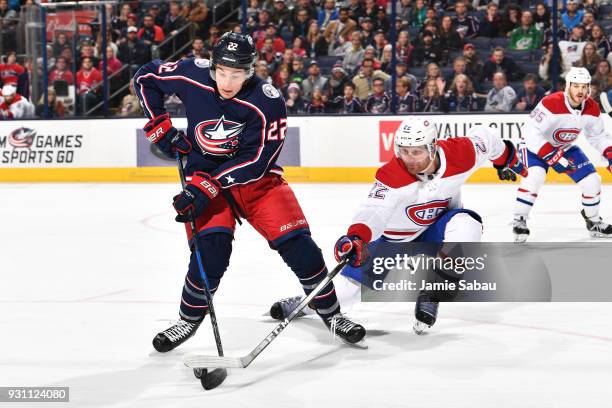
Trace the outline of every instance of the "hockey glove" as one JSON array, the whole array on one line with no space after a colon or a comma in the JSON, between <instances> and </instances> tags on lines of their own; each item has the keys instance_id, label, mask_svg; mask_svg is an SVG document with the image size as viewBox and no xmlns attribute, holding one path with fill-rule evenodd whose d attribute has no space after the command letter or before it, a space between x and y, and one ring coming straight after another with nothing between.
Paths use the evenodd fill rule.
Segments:
<instances>
[{"instance_id":1,"label":"hockey glove","mask_svg":"<svg viewBox=\"0 0 612 408\"><path fill-rule=\"evenodd\" d=\"M149 121L143 128L146 134L147 139L152 142L169 158L175 158L176 151L184 155L190 152L193 147L182 131L178 131L172 124L169 114L165 113Z\"/></svg>"},{"instance_id":2,"label":"hockey glove","mask_svg":"<svg viewBox=\"0 0 612 408\"><path fill-rule=\"evenodd\" d=\"M538 154L542 159L558 173L572 173L577 170L573 160L564 157L565 151L561 148L555 148L547 142L540 150Z\"/></svg>"},{"instance_id":3,"label":"hockey glove","mask_svg":"<svg viewBox=\"0 0 612 408\"><path fill-rule=\"evenodd\" d=\"M173 206L178 214L174 220L183 223L191 221L191 214L196 218L201 214L213 198L219 194L220 186L218 182L210 177L207 173L201 172L195 172L192 177L190 182L187 184L182 192L174 197L173 202Z\"/></svg>"},{"instance_id":4,"label":"hockey glove","mask_svg":"<svg viewBox=\"0 0 612 408\"><path fill-rule=\"evenodd\" d=\"M344 259L348 259L351 266L358 267L364 264L367 260L368 256L367 243L357 236L349 236L345 235L340 237L336 243L334 251L335 259L339 262Z\"/></svg>"},{"instance_id":5,"label":"hockey glove","mask_svg":"<svg viewBox=\"0 0 612 408\"><path fill-rule=\"evenodd\" d=\"M607 159L609 164L607 168L608 168L608 171L612 172L612 145L605 150L603 154L606 159Z\"/></svg>"},{"instance_id":6,"label":"hockey glove","mask_svg":"<svg viewBox=\"0 0 612 408\"><path fill-rule=\"evenodd\" d=\"M506 146L506 150L502 156L496 160L493 160L493 164L498 174L498 178L503 181L517 181L516 173L524 177L528 176L528 171L519 157L517 153L517 150L513 143L507 140L503 140Z\"/></svg>"}]
</instances>

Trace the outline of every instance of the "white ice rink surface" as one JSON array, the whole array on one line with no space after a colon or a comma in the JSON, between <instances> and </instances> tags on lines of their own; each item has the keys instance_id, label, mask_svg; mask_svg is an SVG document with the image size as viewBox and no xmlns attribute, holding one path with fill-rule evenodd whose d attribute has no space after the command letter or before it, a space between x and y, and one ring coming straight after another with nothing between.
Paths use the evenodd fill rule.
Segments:
<instances>
[{"instance_id":1,"label":"white ice rink surface","mask_svg":"<svg viewBox=\"0 0 612 408\"><path fill-rule=\"evenodd\" d=\"M412 332L413 304L369 304L356 306L349 315L369 329L368 350L352 349L334 342L320 321L310 317L293 323L247 370L233 370L218 389L206 392L181 361L185 352L195 351L216 354L209 323L202 325L196 336L170 354L157 354L150 343L154 335L176 317L189 252L181 225L174 223L170 200L177 191L175 184L5 184L0 186L0 386L70 386L71 403L51 406L88 407L266 407L424 407L567 408L612 406L612 305L604 303L502 304L442 304L438 322L428 335L417 336ZM275 326L263 314L274 300L300 292L295 276L249 225L244 225L237 230L232 259L215 301L226 355L244 355ZM369 185L299 184L293 185L311 225L311 229L329 264L333 266L332 247L338 235L344 232L359 199L369 192ZM543 188L530 221L533 241L581 241L589 238L580 215L580 196L575 185L548 185ZM515 185L467 185L464 189L464 205L479 212L485 220L485 241L509 241ZM604 187L601 215L612 221L612 186Z\"/></svg>"}]
</instances>

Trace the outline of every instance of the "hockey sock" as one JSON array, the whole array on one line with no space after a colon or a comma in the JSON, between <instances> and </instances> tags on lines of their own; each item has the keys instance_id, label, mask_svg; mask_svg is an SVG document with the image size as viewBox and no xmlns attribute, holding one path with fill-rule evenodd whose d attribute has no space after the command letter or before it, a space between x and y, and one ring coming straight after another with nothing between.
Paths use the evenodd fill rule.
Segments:
<instances>
[{"instance_id":1,"label":"hockey sock","mask_svg":"<svg viewBox=\"0 0 612 408\"><path fill-rule=\"evenodd\" d=\"M591 218L598 216L599 212L601 179L597 173L591 173L578 182L582 192L582 203L586 217Z\"/></svg>"},{"instance_id":2,"label":"hockey sock","mask_svg":"<svg viewBox=\"0 0 612 408\"><path fill-rule=\"evenodd\" d=\"M529 167L529 176L521 178L521 183L518 189L514 212L515 216L522 216L527 218L535 202L540 188L545 183L546 172L543 168L536 166Z\"/></svg>"},{"instance_id":3,"label":"hockey sock","mask_svg":"<svg viewBox=\"0 0 612 408\"><path fill-rule=\"evenodd\" d=\"M327 269L324 262L321 251L309 235L305 234L301 234L283 243L278 247L278 251L284 261L292 270L298 278L306 295L310 294L315 287L324 279L327 273ZM330 281L313 301L314 306L317 312L321 317L326 318L340 312L340 306L336 294L334 284Z\"/></svg>"},{"instance_id":4,"label":"hockey sock","mask_svg":"<svg viewBox=\"0 0 612 408\"><path fill-rule=\"evenodd\" d=\"M212 296L216 291L220 281L229 263L229 259L232 251L232 236L225 233L214 233L199 237L200 246L202 253L202 261ZM191 321L198 321L202 319L208 308L205 296L204 287L195 252L194 250L191 255L188 272L186 276L182 294L179 314L183 319Z\"/></svg>"}]
</instances>

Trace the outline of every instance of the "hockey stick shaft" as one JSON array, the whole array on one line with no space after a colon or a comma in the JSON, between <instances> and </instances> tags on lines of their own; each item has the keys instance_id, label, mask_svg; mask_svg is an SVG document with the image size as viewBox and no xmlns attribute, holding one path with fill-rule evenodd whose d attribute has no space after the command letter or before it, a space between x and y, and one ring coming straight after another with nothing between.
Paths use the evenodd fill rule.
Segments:
<instances>
[{"instance_id":1,"label":"hockey stick shaft","mask_svg":"<svg viewBox=\"0 0 612 408\"><path fill-rule=\"evenodd\" d=\"M277 337L289 324L327 285L342 269L347 263L349 259L344 259L330 272L326 276L314 289L311 293L302 300L291 313L268 334L253 350L244 357L238 358L225 357L225 358L190 355L185 356L184 362L186 366L194 368L245 368Z\"/></svg>"},{"instance_id":2,"label":"hockey stick shaft","mask_svg":"<svg viewBox=\"0 0 612 408\"><path fill-rule=\"evenodd\" d=\"M203 265L199 241L197 237L197 232L195 220L195 217L191 211L189 214L189 223L193 242L193 246L197 261L198 266L204 285L203 284L204 291L214 335L217 349L219 356L224 356L216 315L213 304L212 296L209 283ZM177 162L181 185L184 188L186 184L186 179L180 154L177 151Z\"/></svg>"}]
</instances>

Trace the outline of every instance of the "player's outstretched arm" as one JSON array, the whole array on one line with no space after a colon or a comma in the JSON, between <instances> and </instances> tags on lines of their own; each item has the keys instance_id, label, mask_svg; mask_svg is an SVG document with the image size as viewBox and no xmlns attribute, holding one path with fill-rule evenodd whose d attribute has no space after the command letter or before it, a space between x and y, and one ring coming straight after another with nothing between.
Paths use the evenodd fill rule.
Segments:
<instances>
[{"instance_id":1,"label":"player's outstretched arm","mask_svg":"<svg viewBox=\"0 0 612 408\"><path fill-rule=\"evenodd\" d=\"M516 181L516 175L527 176L527 170L520 158L516 146L510 141L501 139L493 130L484 126L474 126L468 133L468 137L472 140L476 154L476 162L481 163L486 160L490 160L497 171L500 180L507 180Z\"/></svg>"},{"instance_id":2,"label":"player's outstretched arm","mask_svg":"<svg viewBox=\"0 0 612 408\"><path fill-rule=\"evenodd\" d=\"M185 64L190 63L194 63L188 60L173 62L166 62L159 60L153 60L140 68L136 73L132 81L132 85L139 100L146 116L151 119L161 115L165 113L164 102L164 96L175 94L180 95L185 82L181 79L184 78Z\"/></svg>"}]
</instances>

